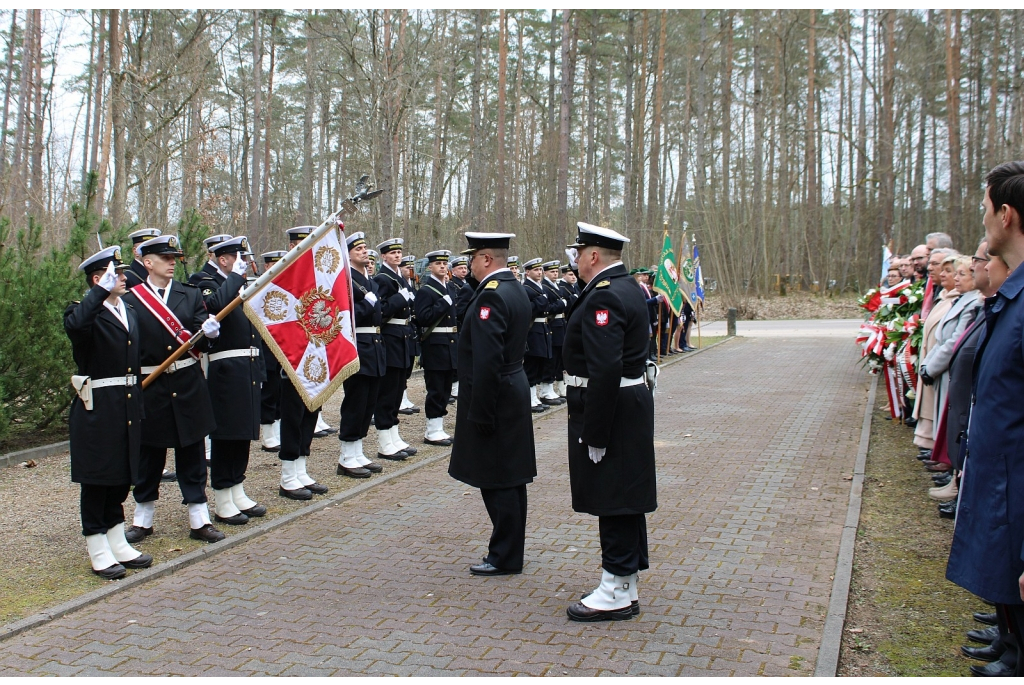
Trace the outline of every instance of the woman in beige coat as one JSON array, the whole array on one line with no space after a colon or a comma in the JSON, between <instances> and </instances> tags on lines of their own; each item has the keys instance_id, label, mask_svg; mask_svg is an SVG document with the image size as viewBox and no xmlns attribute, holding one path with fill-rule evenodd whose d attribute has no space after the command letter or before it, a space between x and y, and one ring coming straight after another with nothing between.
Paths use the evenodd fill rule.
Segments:
<instances>
[{"instance_id":1,"label":"woman in beige coat","mask_svg":"<svg viewBox=\"0 0 1024 685\"><path fill-rule=\"evenodd\" d=\"M938 302L933 306L924 323L922 345L918 353L918 360L925 360L928 354L936 345L936 329L943 318L960 294L955 290L952 263L959 254L950 250L934 250L929 258L930 263L938 260L936 279L941 290ZM934 411L935 393L934 387L925 385L919 376L917 384L915 405L913 418L917 420L915 431L914 444L920 448L930 450L934 445L935 423L938 419Z\"/></svg>"}]
</instances>

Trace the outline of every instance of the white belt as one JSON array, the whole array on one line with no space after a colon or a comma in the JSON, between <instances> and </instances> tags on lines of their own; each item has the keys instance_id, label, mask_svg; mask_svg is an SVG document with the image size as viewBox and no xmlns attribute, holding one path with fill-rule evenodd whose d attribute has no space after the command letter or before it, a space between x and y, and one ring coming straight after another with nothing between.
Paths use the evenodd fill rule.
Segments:
<instances>
[{"instance_id":1,"label":"white belt","mask_svg":"<svg viewBox=\"0 0 1024 685\"><path fill-rule=\"evenodd\" d=\"M93 389L116 386L121 387L133 387L136 383L136 377L133 373L124 376L95 379L90 380L89 384Z\"/></svg>"},{"instance_id":2,"label":"white belt","mask_svg":"<svg viewBox=\"0 0 1024 685\"><path fill-rule=\"evenodd\" d=\"M561 313L554 315L553 319L564 319L564 313Z\"/></svg>"},{"instance_id":3,"label":"white belt","mask_svg":"<svg viewBox=\"0 0 1024 685\"><path fill-rule=\"evenodd\" d=\"M567 373L563 372L564 380L565 384L569 386L584 388L588 386L589 378L570 375ZM626 387L644 384L646 379L642 376L638 378L620 378L619 387Z\"/></svg>"},{"instance_id":4,"label":"white belt","mask_svg":"<svg viewBox=\"0 0 1024 685\"><path fill-rule=\"evenodd\" d=\"M355 334L380 334L380 327L370 327L355 327Z\"/></svg>"},{"instance_id":5,"label":"white belt","mask_svg":"<svg viewBox=\"0 0 1024 685\"><path fill-rule=\"evenodd\" d=\"M443 334L456 333L457 331L457 327L435 327L430 333L439 333Z\"/></svg>"},{"instance_id":6,"label":"white belt","mask_svg":"<svg viewBox=\"0 0 1024 685\"><path fill-rule=\"evenodd\" d=\"M174 373L178 371L191 366L197 362L192 356L185 359L173 362L165 371L165 373ZM146 375L151 374L157 370L158 366L143 366L141 369L141 374Z\"/></svg>"},{"instance_id":7,"label":"white belt","mask_svg":"<svg viewBox=\"0 0 1024 685\"><path fill-rule=\"evenodd\" d=\"M393 318L385 322L385 325L406 325L409 323L409 319L401 319Z\"/></svg>"},{"instance_id":8,"label":"white belt","mask_svg":"<svg viewBox=\"0 0 1024 685\"><path fill-rule=\"evenodd\" d=\"M242 348L222 351L209 354L209 361L211 362L223 359L240 357L251 358L259 357L261 349L254 347L249 348Z\"/></svg>"},{"instance_id":9,"label":"white belt","mask_svg":"<svg viewBox=\"0 0 1024 685\"><path fill-rule=\"evenodd\" d=\"M547 317L542 317L538 318L534 318L533 323L547 323L548 320Z\"/></svg>"}]
</instances>

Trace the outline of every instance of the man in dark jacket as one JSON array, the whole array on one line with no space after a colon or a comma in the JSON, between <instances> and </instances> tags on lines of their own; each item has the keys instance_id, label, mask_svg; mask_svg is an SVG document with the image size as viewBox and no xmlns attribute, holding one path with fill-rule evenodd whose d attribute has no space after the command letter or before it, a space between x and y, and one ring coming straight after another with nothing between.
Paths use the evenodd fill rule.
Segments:
<instances>
[{"instance_id":1,"label":"man in dark jacket","mask_svg":"<svg viewBox=\"0 0 1024 685\"><path fill-rule=\"evenodd\" d=\"M215 520L231 525L246 524L250 517L263 517L267 509L249 498L244 491L244 482L249 460L251 441L259 438L261 410L261 387L267 376L261 353L261 338L241 307L236 307L222 321L216 351L210 352L207 379L217 427L211 434L210 480L215 496ZM216 315L233 301L244 286L248 263L243 253L248 252L248 240L240 235L211 246L212 260L191 279L201 291L208 311Z\"/></svg>"},{"instance_id":2,"label":"man in dark jacket","mask_svg":"<svg viewBox=\"0 0 1024 685\"><path fill-rule=\"evenodd\" d=\"M357 478L367 478L384 470L381 465L365 457L362 442L367 435L377 398L381 380L386 372L386 352L380 329L382 316L377 284L366 273L369 257L364 232L354 232L346 237L353 288L353 306L357 347L360 365L359 371L343 382L344 393L340 411L339 437L341 444L337 474Z\"/></svg>"},{"instance_id":3,"label":"man in dark jacket","mask_svg":"<svg viewBox=\"0 0 1024 685\"><path fill-rule=\"evenodd\" d=\"M971 415L958 512L946 574L947 579L990 602L1007 617L1009 633L1017 641L1024 626L1024 453L1018 447L1024 440L1024 406L1020 401L1024 388L1024 274L1024 207L1024 162L1011 162L995 167L986 178L984 223L989 254L1000 257L1012 272L995 295L985 302L985 335L978 348L974 368L974 404ZM1017 659L1016 676L1024 675L1024 659ZM989 675L1011 675L1015 673L985 673ZM1007 645L1019 650L1020 644Z\"/></svg>"},{"instance_id":4,"label":"man in dark jacket","mask_svg":"<svg viewBox=\"0 0 1024 685\"><path fill-rule=\"evenodd\" d=\"M653 399L644 381L648 353L649 317L643 291L621 263L621 253L628 239L611 230L579 222L575 248L580 277L588 282L568 318L563 354L568 390L569 420L568 426L569 466L573 510L599 517L603 573L599 587L566 609L571 621L627 620L640 611L636 592L638 572L649 568L645 514L656 510Z\"/></svg>"},{"instance_id":5,"label":"man in dark jacket","mask_svg":"<svg viewBox=\"0 0 1024 685\"><path fill-rule=\"evenodd\" d=\"M443 418L447 413L447 407L457 364L457 320L453 292L448 286L446 276L450 252L445 249L427 253L429 276L424 277L415 297L414 306L421 337L420 365L423 369L426 392L424 407L427 422L424 440L426 444L445 446L451 445L451 437L444 431Z\"/></svg>"},{"instance_id":6,"label":"man in dark jacket","mask_svg":"<svg viewBox=\"0 0 1024 685\"><path fill-rule=\"evenodd\" d=\"M547 403L539 398L538 387L543 381L545 365L553 355L551 330L547 319L551 305L541 283L543 275L542 258L534 258L523 263L524 277L522 284L531 304L532 317L528 332L526 355L524 359L524 368L530 387L530 400L531 408L534 413L540 413L548 409Z\"/></svg>"},{"instance_id":7,"label":"man in dark jacket","mask_svg":"<svg viewBox=\"0 0 1024 685\"><path fill-rule=\"evenodd\" d=\"M136 384L139 367L139 333L136 313L120 299L127 292L120 247L109 247L91 256L80 265L79 270L85 273L89 290L82 301L68 306L64 314L64 328L71 342L78 375L71 379L77 393L70 410L71 481L81 484L80 505L82 525L93 572L106 579L123 578L127 568L144 568L151 565L153 558L132 548L125 538L123 506L138 468L142 411L142 395Z\"/></svg>"},{"instance_id":8,"label":"man in dark jacket","mask_svg":"<svg viewBox=\"0 0 1024 685\"><path fill-rule=\"evenodd\" d=\"M269 353L266 343L261 338L261 357L263 358L267 377L261 388L261 403L260 432L262 451L275 453L280 451L280 431L281 421L280 400L282 384L281 365L273 354ZM288 253L283 250L276 250L261 254L264 264L264 272L268 270Z\"/></svg>"},{"instance_id":9,"label":"man in dark jacket","mask_svg":"<svg viewBox=\"0 0 1024 685\"><path fill-rule=\"evenodd\" d=\"M466 276L468 275L468 257L460 255L451 259L449 263L449 288L453 293L453 298L455 302L457 325L461 326L465 311L465 305L468 304L468 299L462 304L462 297L472 295L472 288L467 288ZM450 403L458 398L458 381L456 375L453 383Z\"/></svg>"},{"instance_id":10,"label":"man in dark jacket","mask_svg":"<svg viewBox=\"0 0 1024 685\"><path fill-rule=\"evenodd\" d=\"M470 268L474 279L478 281L460 333L458 360L461 394L457 407L456 430L449 469L452 477L480 490L493 527L487 555L481 563L470 567L471 574L488 576L520 573L524 563L527 498L526 486L537 474L532 422L529 407L529 386L522 366L531 312L529 299L506 265L511 234L466 232L471 257Z\"/></svg>"},{"instance_id":11,"label":"man in dark jacket","mask_svg":"<svg viewBox=\"0 0 1024 685\"><path fill-rule=\"evenodd\" d=\"M142 262L138 251L141 243L161 235L161 230L154 228L143 228L132 232L127 236L132 242L132 248L133 260L124 272L127 280L127 288L131 288L141 283L144 283L148 277L148 273Z\"/></svg>"},{"instance_id":12,"label":"man in dark jacket","mask_svg":"<svg viewBox=\"0 0 1024 685\"><path fill-rule=\"evenodd\" d=\"M210 523L206 497L207 469L204 439L217 427L206 381L195 356L190 353L176 361L144 390L145 417L142 422L140 467L133 494L137 503L133 525L127 532L128 542L136 542L153 533L153 517L167 449L174 448L178 484L188 511L192 538L209 542L221 541L225 536ZM205 337L193 347L193 352L209 352L220 331L220 324L207 310L200 291L196 287L173 280L175 266L181 254L174 236L166 235L143 242L138 249L148 273L147 280L131 289L123 299L136 310L139 322L141 377L148 376L187 339L202 329Z\"/></svg>"},{"instance_id":13,"label":"man in dark jacket","mask_svg":"<svg viewBox=\"0 0 1024 685\"><path fill-rule=\"evenodd\" d=\"M563 372L562 353L565 325L565 312L568 306L567 300L563 298L557 282L559 275L560 261L555 260L543 263L543 277L541 284L548 302L548 323L551 334L552 356L545 361L543 381L538 388L538 397L545 405L563 405L565 401L555 388L556 382L561 381Z\"/></svg>"}]
</instances>

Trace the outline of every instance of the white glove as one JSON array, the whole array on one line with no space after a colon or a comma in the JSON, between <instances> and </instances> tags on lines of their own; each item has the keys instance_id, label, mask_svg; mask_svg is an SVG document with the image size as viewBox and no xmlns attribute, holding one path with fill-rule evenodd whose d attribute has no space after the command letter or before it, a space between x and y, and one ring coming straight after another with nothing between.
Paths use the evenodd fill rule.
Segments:
<instances>
[{"instance_id":1,"label":"white glove","mask_svg":"<svg viewBox=\"0 0 1024 685\"><path fill-rule=\"evenodd\" d=\"M206 337L211 340L219 337L220 329L221 328L220 323L212 313L207 320L202 323L202 330L205 336Z\"/></svg>"},{"instance_id":2,"label":"white glove","mask_svg":"<svg viewBox=\"0 0 1024 685\"><path fill-rule=\"evenodd\" d=\"M403 288L400 292L407 301L413 301L414 297L413 293L408 289Z\"/></svg>"},{"instance_id":3,"label":"white glove","mask_svg":"<svg viewBox=\"0 0 1024 685\"><path fill-rule=\"evenodd\" d=\"M367 292L364 297L365 301L369 302L372 306L376 304L377 300L377 296L372 292Z\"/></svg>"},{"instance_id":4,"label":"white glove","mask_svg":"<svg viewBox=\"0 0 1024 685\"><path fill-rule=\"evenodd\" d=\"M117 285L118 280L113 261L110 261L106 270L99 280L98 285L108 292L111 292Z\"/></svg>"},{"instance_id":5,"label":"white glove","mask_svg":"<svg viewBox=\"0 0 1024 685\"><path fill-rule=\"evenodd\" d=\"M575 248L569 248L565 250L565 254L567 255L570 268L574 270L578 268L577 262L578 256L578 250Z\"/></svg>"},{"instance_id":6,"label":"white glove","mask_svg":"<svg viewBox=\"0 0 1024 685\"><path fill-rule=\"evenodd\" d=\"M588 446L589 457L595 464L599 463L602 459L606 452L607 448L597 448L592 446Z\"/></svg>"},{"instance_id":7,"label":"white glove","mask_svg":"<svg viewBox=\"0 0 1024 685\"><path fill-rule=\"evenodd\" d=\"M453 302L450 296L451 295L446 295L442 298L447 304L451 305L454 303Z\"/></svg>"},{"instance_id":8,"label":"white glove","mask_svg":"<svg viewBox=\"0 0 1024 685\"><path fill-rule=\"evenodd\" d=\"M239 275L244 276L247 270L248 265L246 261L243 257L239 255L233 264L232 268L232 272Z\"/></svg>"},{"instance_id":9,"label":"white glove","mask_svg":"<svg viewBox=\"0 0 1024 685\"><path fill-rule=\"evenodd\" d=\"M563 306L567 306L568 304L565 298L561 298L561 300L563 304Z\"/></svg>"}]
</instances>

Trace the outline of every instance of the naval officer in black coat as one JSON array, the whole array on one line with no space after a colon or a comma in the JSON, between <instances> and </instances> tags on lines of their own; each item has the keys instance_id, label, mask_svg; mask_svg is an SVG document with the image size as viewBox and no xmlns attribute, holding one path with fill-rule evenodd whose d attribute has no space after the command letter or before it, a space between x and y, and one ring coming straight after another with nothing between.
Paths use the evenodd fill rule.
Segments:
<instances>
[{"instance_id":1,"label":"naval officer in black coat","mask_svg":"<svg viewBox=\"0 0 1024 685\"><path fill-rule=\"evenodd\" d=\"M143 409L141 390L137 386L139 370L139 328L135 311L121 300L127 289L124 272L129 266L122 263L120 247L112 246L90 256L78 268L85 273L89 289L82 301L69 305L64 314L64 328L71 342L77 373L71 381L78 395L71 405L69 421L70 435L71 480L81 485L80 502L82 528L94 573L106 579L124 577L127 568L145 568L152 564L152 556L134 550L126 540L123 507L139 464L140 434Z\"/></svg>"},{"instance_id":2,"label":"naval officer in black coat","mask_svg":"<svg viewBox=\"0 0 1024 685\"><path fill-rule=\"evenodd\" d=\"M656 509L653 399L645 383L649 322L645 299L639 284L629 276L620 258L627 238L611 230L579 222L575 247L580 277L588 282L568 317L563 352L568 393L568 451L573 510L599 517L603 574L599 587L566 610L571 621L625 620L638 613L637 573L648 568L646 514Z\"/></svg>"},{"instance_id":3,"label":"naval officer in black coat","mask_svg":"<svg viewBox=\"0 0 1024 685\"><path fill-rule=\"evenodd\" d=\"M153 517L167 449L174 448L178 484L188 511L192 538L209 542L221 541L225 536L210 523L206 497L207 469L204 440L216 426L206 380L194 355L185 354L144 390L145 417L142 422L140 467L133 494L137 503L133 524L127 534L129 542L136 542L153 533ZM124 298L126 303L134 307L139 319L141 377L146 378L181 345L186 333L189 337L202 329L205 337L192 348L198 352L210 352L221 326L207 310L200 291L195 287L172 279L180 253L175 236L163 235L140 244L139 253L148 273L146 282L134 287ZM185 331L176 336L169 329Z\"/></svg>"},{"instance_id":4,"label":"naval officer in black coat","mask_svg":"<svg viewBox=\"0 0 1024 685\"><path fill-rule=\"evenodd\" d=\"M221 330L215 351L209 353L208 384L217 426L211 434L210 482L215 496L215 520L232 525L246 524L250 517L263 517L267 509L249 498L244 491L244 481L249 461L251 441L259 438L261 410L261 387L266 377L260 336L241 308L236 306L221 322ZM201 291L208 311L216 315L233 301L244 286L248 263L244 255L250 250L245 236L230 237L208 247L214 260L194 275L193 282Z\"/></svg>"},{"instance_id":5,"label":"naval officer in black coat","mask_svg":"<svg viewBox=\"0 0 1024 685\"><path fill-rule=\"evenodd\" d=\"M161 235L161 230L154 228L142 228L131 233L127 236L132 242L132 248L133 260L124 272L129 289L141 283L144 283L148 277L148 273L141 260L139 252L139 246L146 241Z\"/></svg>"},{"instance_id":6,"label":"naval officer in black coat","mask_svg":"<svg viewBox=\"0 0 1024 685\"><path fill-rule=\"evenodd\" d=\"M457 366L457 317L455 301L456 291L450 288L446 278L450 253L447 249L427 253L429 275L424 276L415 298L414 308L421 336L420 366L424 371L426 394L424 409L427 421L424 439L425 444L451 446L451 437L444 431L443 418L447 413L447 407Z\"/></svg>"},{"instance_id":7,"label":"naval officer in black coat","mask_svg":"<svg viewBox=\"0 0 1024 685\"><path fill-rule=\"evenodd\" d=\"M527 333L532 312L528 297L506 265L511 234L466 233L471 255L470 268L474 279L478 281L459 337L458 370L461 391L457 408L456 429L449 470L452 477L480 490L493 527L487 555L481 563L469 568L474 575L503 575L521 572L524 560L527 501L526 486L537 474L532 421L529 406L529 387L523 367Z\"/></svg>"},{"instance_id":8,"label":"naval officer in black coat","mask_svg":"<svg viewBox=\"0 0 1024 685\"><path fill-rule=\"evenodd\" d=\"M373 473L380 473L384 468L364 455L362 442L367 436L377 399L380 383L387 370L386 350L381 334L382 312L377 283L368 275L369 253L363 232L354 232L346 237L353 288L353 304L359 371L343 381L344 394L340 410L339 437L341 444L337 474L357 478L368 478Z\"/></svg>"},{"instance_id":9,"label":"naval officer in black coat","mask_svg":"<svg viewBox=\"0 0 1024 685\"><path fill-rule=\"evenodd\" d=\"M560 262L556 260L543 263L543 277L541 284L548 301L548 322L551 333L552 355L545 363L543 380L538 389L538 398L547 405L563 405L565 401L556 389L556 383L562 379L563 368L562 357L562 346L564 341L565 313L568 307L568 301L562 297L558 283Z\"/></svg>"},{"instance_id":10,"label":"naval officer in black coat","mask_svg":"<svg viewBox=\"0 0 1024 685\"><path fill-rule=\"evenodd\" d=\"M261 353L266 371L266 378L261 389L261 401L260 434L262 451L275 453L280 451L281 413L280 402L282 383L281 366L264 341L260 339ZM274 250L262 254L265 272L284 257L288 253L283 250Z\"/></svg>"}]
</instances>

